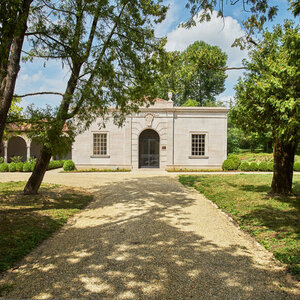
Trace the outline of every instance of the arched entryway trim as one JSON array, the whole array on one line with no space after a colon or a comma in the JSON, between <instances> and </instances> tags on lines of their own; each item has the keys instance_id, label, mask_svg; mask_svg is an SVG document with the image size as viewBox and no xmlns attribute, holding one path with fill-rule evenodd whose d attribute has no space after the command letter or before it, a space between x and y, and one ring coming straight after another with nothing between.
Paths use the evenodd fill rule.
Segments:
<instances>
[{"instance_id":1,"label":"arched entryway trim","mask_svg":"<svg viewBox=\"0 0 300 300\"><path fill-rule=\"evenodd\" d=\"M147 129L143 131L142 131L140 135L139 136L139 168L159 168L160 164L160 139L159 135L155 130L151 129Z\"/></svg>"},{"instance_id":2,"label":"arched entryway trim","mask_svg":"<svg viewBox=\"0 0 300 300\"><path fill-rule=\"evenodd\" d=\"M21 156L21 160L24 161L28 160L27 159L27 145L25 139L19 136L14 136L10 138L8 142L7 153L7 158L8 162L11 162L11 157L17 156Z\"/></svg>"},{"instance_id":3,"label":"arched entryway trim","mask_svg":"<svg viewBox=\"0 0 300 300\"><path fill-rule=\"evenodd\" d=\"M30 157L37 158L40 156L41 149L41 145L39 144L34 140L32 140L30 146Z\"/></svg>"}]
</instances>

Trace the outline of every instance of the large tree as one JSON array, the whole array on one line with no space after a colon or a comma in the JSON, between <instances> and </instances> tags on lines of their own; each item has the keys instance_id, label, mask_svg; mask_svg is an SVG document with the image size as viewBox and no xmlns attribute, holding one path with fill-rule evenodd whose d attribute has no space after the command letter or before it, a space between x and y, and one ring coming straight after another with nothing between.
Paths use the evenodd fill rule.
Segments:
<instances>
[{"instance_id":1,"label":"large tree","mask_svg":"<svg viewBox=\"0 0 300 300\"><path fill-rule=\"evenodd\" d=\"M78 128L85 129L97 117L104 117L109 111L109 107L113 106L117 109L112 112L118 125L122 124L126 114L137 109L146 99L151 101L156 95L153 85L157 79L156 65L156 57L162 52L165 41L156 39L154 35L153 24L164 20L167 8L161 5L161 1L135 0L99 0L95 1L85 0L65 0L54 3L44 0L46 6L41 8L40 16L30 34L34 36L32 41L33 47L30 53L30 57L36 57L59 60L69 68L69 77L65 91L61 95L62 99L58 108L52 111L48 109L44 111L31 109L31 118L38 140L42 145L41 153L34 170L25 187L24 193L29 194L37 193L51 157L60 149L71 143Z\"/></svg>"},{"instance_id":2,"label":"large tree","mask_svg":"<svg viewBox=\"0 0 300 300\"><path fill-rule=\"evenodd\" d=\"M25 33L27 29L27 23L30 7L33 0L12 0L8 1L1 1L0 6L0 144L2 140L7 117L13 98L17 76L20 69L20 60L23 44Z\"/></svg>"},{"instance_id":3,"label":"large tree","mask_svg":"<svg viewBox=\"0 0 300 300\"><path fill-rule=\"evenodd\" d=\"M201 41L196 41L185 50L182 52L175 51L169 53L165 59L168 63L166 68L162 71L159 86L159 88L161 93L165 98L169 90L173 92L176 105L181 105L190 99L197 101L199 106L206 106L216 102L216 96L224 91L224 85L226 77L225 73L227 56L218 46L213 46Z\"/></svg>"},{"instance_id":4,"label":"large tree","mask_svg":"<svg viewBox=\"0 0 300 300\"><path fill-rule=\"evenodd\" d=\"M300 120L299 116L300 106L300 43L299 26L294 27L292 21L286 21L283 27L278 25L273 28L273 32L264 32L262 41L258 43L256 48L250 54L250 61L244 63L248 71L236 86L236 105L233 111L236 122L247 132L266 132L270 130L273 134L274 146L274 171L271 189L271 194L288 194L292 192L293 167L295 152L299 141L300 129Z\"/></svg>"}]
</instances>

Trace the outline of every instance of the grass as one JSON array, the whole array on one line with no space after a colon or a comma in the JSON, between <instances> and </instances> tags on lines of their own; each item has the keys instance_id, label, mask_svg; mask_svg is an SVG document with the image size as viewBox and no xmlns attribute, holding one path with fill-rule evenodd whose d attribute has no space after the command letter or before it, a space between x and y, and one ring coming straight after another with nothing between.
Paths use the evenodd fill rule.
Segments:
<instances>
[{"instance_id":1,"label":"grass","mask_svg":"<svg viewBox=\"0 0 300 300\"><path fill-rule=\"evenodd\" d=\"M209 199L218 205L218 207L228 214L239 224L241 228L249 232L260 243L267 249L272 252L278 260L287 265L288 270L300 280L300 175L294 175L293 189L295 196L278 197L272 198L267 195L270 189L272 175L266 174L238 174L234 175L182 175L178 178L182 184L193 187L203 194Z\"/></svg>"},{"instance_id":2,"label":"grass","mask_svg":"<svg viewBox=\"0 0 300 300\"><path fill-rule=\"evenodd\" d=\"M71 188L62 187L55 185L43 184L40 190L40 194L33 196L25 195L21 194L25 184L24 182L12 182L8 183L0 183L0 272L11 268L34 248L58 229L66 223L68 219L85 206L92 198L91 194L81 191L79 192ZM0 297L1 295L1 290L5 290L10 287L0 286Z\"/></svg>"},{"instance_id":3,"label":"grass","mask_svg":"<svg viewBox=\"0 0 300 300\"><path fill-rule=\"evenodd\" d=\"M91 172L131 172L131 169L127 169L123 168L119 169L103 169L91 168L89 169L83 169L68 171L61 171L61 173L74 173Z\"/></svg>"}]
</instances>

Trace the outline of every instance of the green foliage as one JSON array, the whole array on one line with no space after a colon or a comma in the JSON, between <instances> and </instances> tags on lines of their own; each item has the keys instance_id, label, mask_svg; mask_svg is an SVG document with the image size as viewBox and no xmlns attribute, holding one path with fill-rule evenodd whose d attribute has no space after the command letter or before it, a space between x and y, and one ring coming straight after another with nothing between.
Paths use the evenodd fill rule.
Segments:
<instances>
[{"instance_id":1,"label":"green foliage","mask_svg":"<svg viewBox=\"0 0 300 300\"><path fill-rule=\"evenodd\" d=\"M234 162L235 166L236 171L239 167L241 163L241 162L240 158L236 155L232 154L229 154L227 158L228 159L230 159Z\"/></svg>"},{"instance_id":2,"label":"green foliage","mask_svg":"<svg viewBox=\"0 0 300 300\"><path fill-rule=\"evenodd\" d=\"M250 149L252 152L256 149L263 149L264 152L272 152L272 135L271 131L257 133L253 132L246 132L237 126L237 125L232 118L232 109L229 110L228 117L228 128L227 141L228 153L238 153L242 152L242 149Z\"/></svg>"},{"instance_id":3,"label":"green foliage","mask_svg":"<svg viewBox=\"0 0 300 300\"><path fill-rule=\"evenodd\" d=\"M16 170L16 163L15 162L11 162L9 165L9 172L15 172Z\"/></svg>"},{"instance_id":4,"label":"green foliage","mask_svg":"<svg viewBox=\"0 0 300 300\"><path fill-rule=\"evenodd\" d=\"M66 160L63 165L63 170L66 171L71 171L76 169L74 162L71 160Z\"/></svg>"},{"instance_id":5,"label":"green foliage","mask_svg":"<svg viewBox=\"0 0 300 300\"><path fill-rule=\"evenodd\" d=\"M23 163L22 162L18 162L17 164L16 162L16 171L19 172L23 172Z\"/></svg>"},{"instance_id":6,"label":"green foliage","mask_svg":"<svg viewBox=\"0 0 300 300\"><path fill-rule=\"evenodd\" d=\"M25 162L23 165L23 172L31 172L32 165L33 164L29 162Z\"/></svg>"},{"instance_id":7,"label":"green foliage","mask_svg":"<svg viewBox=\"0 0 300 300\"><path fill-rule=\"evenodd\" d=\"M249 166L249 171L258 171L259 170L258 165L256 162L251 162Z\"/></svg>"},{"instance_id":8,"label":"green foliage","mask_svg":"<svg viewBox=\"0 0 300 300\"><path fill-rule=\"evenodd\" d=\"M8 125L6 127L3 135L6 139L7 137L7 130L9 126L9 124L14 123L16 123L22 119L23 115L23 108L20 106L21 98L17 97L14 97L11 104L10 108L7 115L7 121L6 121ZM16 160L15 162L17 162ZM11 135L11 132L10 133Z\"/></svg>"},{"instance_id":9,"label":"green foliage","mask_svg":"<svg viewBox=\"0 0 300 300\"><path fill-rule=\"evenodd\" d=\"M273 171L274 167L274 163L273 162L269 162L267 163L268 171Z\"/></svg>"},{"instance_id":10,"label":"green foliage","mask_svg":"<svg viewBox=\"0 0 300 300\"><path fill-rule=\"evenodd\" d=\"M65 161L61 160L53 160L51 161L50 161L48 166L48 170L53 169L55 169L63 167Z\"/></svg>"},{"instance_id":11,"label":"green foliage","mask_svg":"<svg viewBox=\"0 0 300 300\"><path fill-rule=\"evenodd\" d=\"M261 171L268 171L268 166L267 162L260 162L258 166L258 170Z\"/></svg>"},{"instance_id":12,"label":"green foliage","mask_svg":"<svg viewBox=\"0 0 300 300\"><path fill-rule=\"evenodd\" d=\"M53 156L62 156L69 151L75 135L87 129L96 118L104 120L111 106L117 109L111 112L116 125L121 126L127 115L158 96L155 85L160 76L158 71L162 66L160 58L164 53L165 38L159 39L154 36L154 26L165 18L167 7L157 0L153 1L138 0L117 2L113 0L103 1L78 1L76 6L72 0L52 2L50 16L48 5L40 5L34 12L40 16L30 22L28 31L40 33L29 37L29 54L23 59L31 60L37 57L45 57L45 68L50 59L59 60L62 65L67 65L71 71L66 79L68 86L62 95L62 99L58 107L41 109L32 106L27 109L26 114L30 116L31 130L29 137L42 146L42 151ZM76 128L71 124L76 117ZM58 67L57 72L62 72Z\"/></svg>"},{"instance_id":13,"label":"green foliage","mask_svg":"<svg viewBox=\"0 0 300 300\"><path fill-rule=\"evenodd\" d=\"M11 162L17 163L22 161L22 156L12 156L14 157L10 157Z\"/></svg>"},{"instance_id":14,"label":"green foliage","mask_svg":"<svg viewBox=\"0 0 300 300\"><path fill-rule=\"evenodd\" d=\"M190 99L189 99L181 106L186 107L198 107L199 105L198 101Z\"/></svg>"},{"instance_id":15,"label":"green foliage","mask_svg":"<svg viewBox=\"0 0 300 300\"><path fill-rule=\"evenodd\" d=\"M299 138L300 120L298 116L300 107L299 95L300 91L299 61L300 57L300 38L298 26L294 28L292 22L288 21L284 23L284 29L280 26L275 26L273 32L266 31L263 36L264 38L255 49L250 52L250 62L244 62L248 71L242 80L241 78L236 86L236 105L233 109L233 117L235 121L241 128L247 132L262 132L271 131L275 137L282 141L290 142Z\"/></svg>"},{"instance_id":16,"label":"green foliage","mask_svg":"<svg viewBox=\"0 0 300 300\"><path fill-rule=\"evenodd\" d=\"M31 164L30 169L32 173L36 165L36 162L34 161L32 162L30 162L30 166Z\"/></svg>"},{"instance_id":17,"label":"green foliage","mask_svg":"<svg viewBox=\"0 0 300 300\"><path fill-rule=\"evenodd\" d=\"M273 28L273 32L264 31L263 35L263 39L250 53L250 61L244 63L248 71L235 87L236 91L236 105L233 109L233 116L237 124L246 132L255 132L260 133L271 132L274 140L274 160L276 157L276 171L273 175L272 192L278 194L291 193L292 187L288 177L293 176L292 170L287 167L294 161L295 152L300 136L300 120L299 116L300 106L300 73L299 69L300 53L300 41L299 26L295 26L291 21L285 21L283 28L278 25ZM282 180L279 173L286 177L286 180Z\"/></svg>"},{"instance_id":18,"label":"green foliage","mask_svg":"<svg viewBox=\"0 0 300 300\"><path fill-rule=\"evenodd\" d=\"M250 166L248 162L245 161L241 163L240 168L241 171L250 171Z\"/></svg>"},{"instance_id":19,"label":"green foliage","mask_svg":"<svg viewBox=\"0 0 300 300\"><path fill-rule=\"evenodd\" d=\"M2 157L0 157L0 164L4 162L4 158Z\"/></svg>"},{"instance_id":20,"label":"green foliage","mask_svg":"<svg viewBox=\"0 0 300 300\"><path fill-rule=\"evenodd\" d=\"M226 171L229 170L235 170L237 169L236 164L233 160L228 158L228 159L225 160L222 165L222 169Z\"/></svg>"},{"instance_id":21,"label":"green foliage","mask_svg":"<svg viewBox=\"0 0 300 300\"><path fill-rule=\"evenodd\" d=\"M295 162L294 165L293 170L294 168L294 171L300 172L300 162Z\"/></svg>"},{"instance_id":22,"label":"green foliage","mask_svg":"<svg viewBox=\"0 0 300 300\"><path fill-rule=\"evenodd\" d=\"M0 166L0 172L8 172L9 171L9 167L7 163L1 163Z\"/></svg>"},{"instance_id":23,"label":"green foliage","mask_svg":"<svg viewBox=\"0 0 300 300\"><path fill-rule=\"evenodd\" d=\"M224 91L224 84L226 77L225 71L223 69L226 65L227 56L219 47L209 45L202 41L197 41L189 46L185 51L181 52L176 51L168 53L167 55L163 57L167 65L167 67L161 72L159 81L157 82L159 91L163 98L167 98L167 94L169 91L173 91L175 104L179 106L187 102L188 102L188 106L216 106L216 100L216 96ZM198 105L194 105L195 101L197 101ZM190 101L189 100L193 101L193 105ZM217 103L219 106L222 103Z\"/></svg>"}]
</instances>

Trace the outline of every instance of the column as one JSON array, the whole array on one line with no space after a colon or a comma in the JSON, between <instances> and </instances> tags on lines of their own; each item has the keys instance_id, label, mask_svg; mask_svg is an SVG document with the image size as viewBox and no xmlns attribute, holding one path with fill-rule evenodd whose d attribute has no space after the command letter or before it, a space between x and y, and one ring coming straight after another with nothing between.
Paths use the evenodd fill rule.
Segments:
<instances>
[{"instance_id":1,"label":"column","mask_svg":"<svg viewBox=\"0 0 300 300\"><path fill-rule=\"evenodd\" d=\"M7 154L8 142L6 141L4 141L4 162L7 163Z\"/></svg>"},{"instance_id":2,"label":"column","mask_svg":"<svg viewBox=\"0 0 300 300\"><path fill-rule=\"evenodd\" d=\"M31 141L26 139L27 153L27 161L30 157L30 149Z\"/></svg>"}]
</instances>

